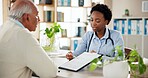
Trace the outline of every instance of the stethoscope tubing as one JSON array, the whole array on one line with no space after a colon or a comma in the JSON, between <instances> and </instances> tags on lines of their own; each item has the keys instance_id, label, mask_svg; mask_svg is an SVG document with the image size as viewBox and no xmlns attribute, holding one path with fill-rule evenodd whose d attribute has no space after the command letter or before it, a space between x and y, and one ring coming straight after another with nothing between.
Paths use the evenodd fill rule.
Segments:
<instances>
[{"instance_id":1,"label":"stethoscope tubing","mask_svg":"<svg viewBox=\"0 0 148 78\"><path fill-rule=\"evenodd\" d=\"M114 42L112 38L111 39L111 34L109 28L108 30L109 34L107 39L105 40L105 44L107 44L107 41L110 40L111 40L113 46L114 46ZM91 36L90 40L89 41L87 49L88 48L86 51L89 52L89 48L92 40L92 38L94 34L94 32ZM106 55L106 56L111 57L110 55ZM115 53L115 51L113 55L114 57ZM102 54L101 54L102 56L104 55Z\"/></svg>"}]
</instances>

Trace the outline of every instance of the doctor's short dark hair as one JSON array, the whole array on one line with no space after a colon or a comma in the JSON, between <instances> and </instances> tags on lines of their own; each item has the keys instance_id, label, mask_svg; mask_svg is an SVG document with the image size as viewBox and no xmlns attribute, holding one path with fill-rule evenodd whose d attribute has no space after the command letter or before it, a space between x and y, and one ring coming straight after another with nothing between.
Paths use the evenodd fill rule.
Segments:
<instances>
[{"instance_id":1,"label":"doctor's short dark hair","mask_svg":"<svg viewBox=\"0 0 148 78\"><path fill-rule=\"evenodd\" d=\"M105 20L108 20L108 24L107 22L108 25L109 23L110 22L112 17L112 13L110 9L109 9L107 5L103 4L95 4L97 5L93 6L90 12L92 14L93 11L96 11L101 12L104 16Z\"/></svg>"}]
</instances>

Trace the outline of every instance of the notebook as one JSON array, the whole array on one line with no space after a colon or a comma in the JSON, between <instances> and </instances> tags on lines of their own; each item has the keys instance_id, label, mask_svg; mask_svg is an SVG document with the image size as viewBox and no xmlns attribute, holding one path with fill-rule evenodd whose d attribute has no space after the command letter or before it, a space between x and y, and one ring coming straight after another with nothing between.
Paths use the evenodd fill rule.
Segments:
<instances>
[{"instance_id":1,"label":"notebook","mask_svg":"<svg viewBox=\"0 0 148 78\"><path fill-rule=\"evenodd\" d=\"M59 65L59 69L63 69L72 71L76 72L80 70L86 66L93 60L96 58L100 57L102 55L100 55L96 53L93 53L85 52L80 55L69 61L65 63L60 66Z\"/></svg>"}]
</instances>

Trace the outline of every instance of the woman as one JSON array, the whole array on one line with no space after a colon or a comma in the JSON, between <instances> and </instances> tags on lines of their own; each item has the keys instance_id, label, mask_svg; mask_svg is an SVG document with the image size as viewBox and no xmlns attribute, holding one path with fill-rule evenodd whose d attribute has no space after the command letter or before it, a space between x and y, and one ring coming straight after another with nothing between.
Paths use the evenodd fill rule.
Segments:
<instances>
[{"instance_id":1,"label":"woman","mask_svg":"<svg viewBox=\"0 0 148 78\"><path fill-rule=\"evenodd\" d=\"M112 16L112 13L110 9L109 9L107 5L103 4L98 4L94 6L93 6L90 12L91 16L91 17L90 21L91 25L93 31L89 31L83 35L81 43L78 46L76 50L72 53L72 52L67 53L66 58L70 60L75 56L77 56L84 52L94 52L100 54L104 56L114 57L117 53L112 50L114 50L116 46L121 46L123 49L124 44L122 36L120 33L114 30L111 30L106 27L106 25L108 25L111 20Z\"/></svg>"}]
</instances>

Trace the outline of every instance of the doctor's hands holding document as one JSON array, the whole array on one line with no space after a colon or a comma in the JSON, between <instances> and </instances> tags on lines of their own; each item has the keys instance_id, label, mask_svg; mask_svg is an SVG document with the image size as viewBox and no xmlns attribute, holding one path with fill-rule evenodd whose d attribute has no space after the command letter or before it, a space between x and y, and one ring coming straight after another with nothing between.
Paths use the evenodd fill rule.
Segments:
<instances>
[{"instance_id":1,"label":"doctor's hands holding document","mask_svg":"<svg viewBox=\"0 0 148 78\"><path fill-rule=\"evenodd\" d=\"M67 53L66 56L66 57L68 60L72 60L74 57L73 53L71 51ZM95 53L97 52L93 50L89 53Z\"/></svg>"}]
</instances>

